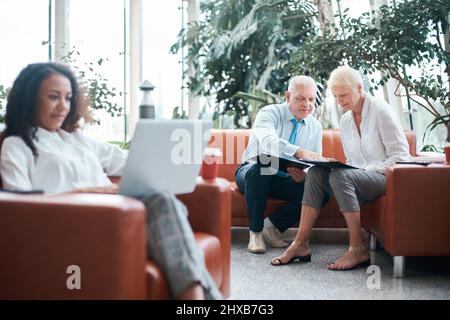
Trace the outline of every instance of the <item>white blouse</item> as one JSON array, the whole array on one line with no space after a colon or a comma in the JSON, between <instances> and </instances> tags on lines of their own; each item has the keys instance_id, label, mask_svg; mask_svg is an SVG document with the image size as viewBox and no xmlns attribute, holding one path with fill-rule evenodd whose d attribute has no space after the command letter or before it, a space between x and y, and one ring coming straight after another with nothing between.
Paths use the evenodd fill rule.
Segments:
<instances>
[{"instance_id":1,"label":"white blouse","mask_svg":"<svg viewBox=\"0 0 450 320\"><path fill-rule=\"evenodd\" d=\"M361 137L359 134L351 111L347 111L342 117L340 123L340 133L344 151L348 164L371 171L376 171L380 173L384 173L387 167L394 164L397 161L410 161L411 157L409 153L409 149L405 134L396 116L388 104L382 100L366 95L362 111L362 121L360 125Z\"/></svg>"},{"instance_id":2,"label":"white blouse","mask_svg":"<svg viewBox=\"0 0 450 320\"><path fill-rule=\"evenodd\" d=\"M128 153L113 145L96 141L85 136L78 130L71 133L61 130L51 132L39 127L36 135L37 139L33 140L39 156L35 159L31 150L20 137L10 136L4 140L0 156L0 172L5 189L26 191L33 190L41 190L47 193L58 193L70 191L79 188L108 186L111 182L107 176L121 176Z\"/></svg>"}]
</instances>

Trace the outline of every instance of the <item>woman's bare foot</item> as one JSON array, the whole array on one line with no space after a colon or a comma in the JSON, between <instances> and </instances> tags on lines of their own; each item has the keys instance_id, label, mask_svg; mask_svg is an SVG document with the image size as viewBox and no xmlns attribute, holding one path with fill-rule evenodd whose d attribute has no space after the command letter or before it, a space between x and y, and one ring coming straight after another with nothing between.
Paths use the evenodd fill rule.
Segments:
<instances>
[{"instance_id":1,"label":"woman's bare foot","mask_svg":"<svg viewBox=\"0 0 450 320\"><path fill-rule=\"evenodd\" d=\"M336 261L327 265L329 270L338 271L350 270L362 265L368 265L370 261L370 257L368 251L363 247L350 247L350 249L344 253L345 254Z\"/></svg>"},{"instance_id":2,"label":"woman's bare foot","mask_svg":"<svg viewBox=\"0 0 450 320\"><path fill-rule=\"evenodd\" d=\"M295 241L283 252L283 254L271 260L271 264L275 266L283 265L288 264L296 260L303 262L307 262L311 261L311 255L308 243L306 242L303 243Z\"/></svg>"}]
</instances>

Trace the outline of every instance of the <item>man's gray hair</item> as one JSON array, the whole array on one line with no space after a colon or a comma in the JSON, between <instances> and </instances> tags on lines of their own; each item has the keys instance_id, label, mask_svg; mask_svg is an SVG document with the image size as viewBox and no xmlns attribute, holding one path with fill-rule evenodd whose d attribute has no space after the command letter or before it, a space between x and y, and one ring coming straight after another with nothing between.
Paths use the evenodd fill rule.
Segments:
<instances>
[{"instance_id":1,"label":"man's gray hair","mask_svg":"<svg viewBox=\"0 0 450 320\"><path fill-rule=\"evenodd\" d=\"M317 85L314 79L308 76L302 75L298 75L300 76L295 76L292 78L291 79L289 83L288 90L290 92L292 92L295 86L300 85L308 86L313 87L317 92Z\"/></svg>"}]
</instances>

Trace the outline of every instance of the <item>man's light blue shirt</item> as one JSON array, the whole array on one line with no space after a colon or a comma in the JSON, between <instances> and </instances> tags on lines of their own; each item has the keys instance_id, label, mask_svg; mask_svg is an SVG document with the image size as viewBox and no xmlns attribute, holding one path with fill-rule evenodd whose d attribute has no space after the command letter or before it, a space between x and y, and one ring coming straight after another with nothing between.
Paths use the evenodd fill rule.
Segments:
<instances>
[{"instance_id":1,"label":"man's light blue shirt","mask_svg":"<svg viewBox=\"0 0 450 320\"><path fill-rule=\"evenodd\" d=\"M322 127L319 121L310 115L303 119L298 127L297 138L294 144L289 143L289 139L294 125L291 121L294 117L289 108L286 102L285 103L267 106L261 109L258 113L252 128L252 133L247 147L242 158L242 162L255 162L250 160L263 153L285 157L292 157L299 148L322 154Z\"/></svg>"}]
</instances>

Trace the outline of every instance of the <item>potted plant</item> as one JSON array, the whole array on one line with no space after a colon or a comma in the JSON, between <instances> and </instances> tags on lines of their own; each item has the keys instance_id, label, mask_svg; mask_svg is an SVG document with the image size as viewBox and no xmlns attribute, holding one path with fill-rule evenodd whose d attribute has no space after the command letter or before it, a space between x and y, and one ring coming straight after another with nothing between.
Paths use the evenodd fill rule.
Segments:
<instances>
[{"instance_id":1,"label":"potted plant","mask_svg":"<svg viewBox=\"0 0 450 320\"><path fill-rule=\"evenodd\" d=\"M79 77L79 81L85 95L85 97L89 102L90 108L93 113L95 123L100 124L100 120L95 117L95 111L100 110L106 111L111 117L122 116L123 108L116 102L116 98L124 95L118 89L111 85L109 81L102 72L103 64L109 60L101 57L91 61L82 63L79 61L81 54L78 49L74 46L68 53L61 58L61 62L71 66L77 73Z\"/></svg>"},{"instance_id":2,"label":"potted plant","mask_svg":"<svg viewBox=\"0 0 450 320\"><path fill-rule=\"evenodd\" d=\"M368 12L357 18L348 17L345 10L336 15L338 22L334 27L337 32L311 38L294 54L292 66L298 71L325 81L334 68L342 64L349 64L359 69L365 74L369 75L381 70L382 76L379 81L371 80L372 89L384 85L390 77L399 82L396 94L405 96L431 114L434 119L428 126L426 132L431 131L439 125L444 125L448 128L445 145L446 153L450 153L450 91L449 87L450 71L450 61L449 24L450 2L445 0L403 0L393 4L382 6L376 14ZM407 71L413 67L418 75L413 76Z\"/></svg>"},{"instance_id":3,"label":"potted plant","mask_svg":"<svg viewBox=\"0 0 450 320\"><path fill-rule=\"evenodd\" d=\"M249 127L251 127L254 121L259 110L265 106L272 104L276 104L283 101L283 96L272 93L266 90L262 90L258 89L254 86L253 86L250 93L240 91L235 94L234 97L241 98L248 101L249 105Z\"/></svg>"},{"instance_id":4,"label":"potted plant","mask_svg":"<svg viewBox=\"0 0 450 320\"><path fill-rule=\"evenodd\" d=\"M251 121L242 121L241 118L252 117L248 112L248 102L235 94L239 92L250 92L255 83L258 90L265 90L278 94L283 93L290 75L285 72L284 65L290 62L291 54L302 45L306 38L318 31L313 21L317 14L315 5L308 1L284 0L238 0L234 1L222 0L206 0L200 2L200 9L204 18L200 21L190 24L188 28L181 30L177 43L170 49L175 54L182 48L187 48L187 60L195 70L195 76L190 75L188 82L189 89L194 95L213 96L216 100L216 108L213 119L233 115L234 128L247 127Z\"/></svg>"}]
</instances>

